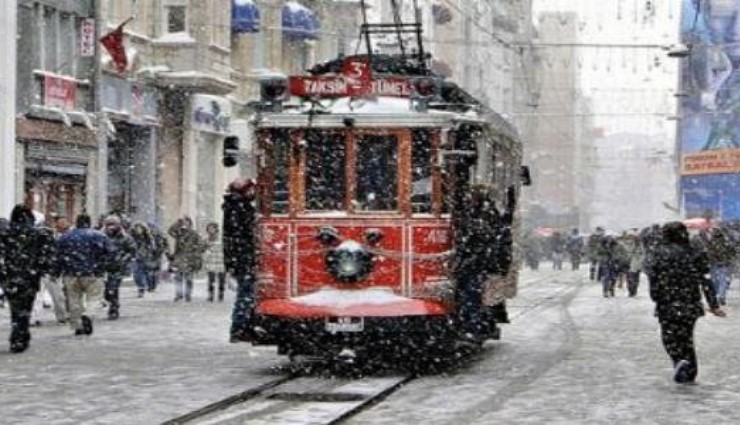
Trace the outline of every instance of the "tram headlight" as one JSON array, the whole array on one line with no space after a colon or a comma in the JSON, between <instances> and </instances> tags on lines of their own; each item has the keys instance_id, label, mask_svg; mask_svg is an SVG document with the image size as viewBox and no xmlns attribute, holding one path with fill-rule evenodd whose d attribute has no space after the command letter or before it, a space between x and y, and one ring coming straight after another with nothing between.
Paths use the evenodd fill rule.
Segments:
<instances>
[{"instance_id":1,"label":"tram headlight","mask_svg":"<svg viewBox=\"0 0 740 425\"><path fill-rule=\"evenodd\" d=\"M330 274L336 279L342 282L357 282L366 278L372 270L372 254L359 244L353 241L345 241L337 247L328 251L326 255L326 266Z\"/></svg>"}]
</instances>

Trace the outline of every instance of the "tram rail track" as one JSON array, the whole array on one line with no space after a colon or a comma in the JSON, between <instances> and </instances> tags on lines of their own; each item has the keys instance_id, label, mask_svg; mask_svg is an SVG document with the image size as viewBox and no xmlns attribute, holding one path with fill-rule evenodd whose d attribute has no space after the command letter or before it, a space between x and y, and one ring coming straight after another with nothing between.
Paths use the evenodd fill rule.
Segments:
<instances>
[{"instance_id":1,"label":"tram rail track","mask_svg":"<svg viewBox=\"0 0 740 425\"><path fill-rule=\"evenodd\" d=\"M190 424L209 425L242 423L280 425L314 424L333 425L341 423L359 414L363 411L381 402L387 397L416 378L413 374L389 376L354 378L333 378L305 375L300 372L292 371L287 375L267 382L162 423L165 425L179 425ZM513 315L511 319L518 319L555 302L560 298L570 298L581 289L582 285L560 288L532 304L520 307L520 311ZM529 282L524 286L536 285L553 277L543 276Z\"/></svg>"},{"instance_id":2,"label":"tram rail track","mask_svg":"<svg viewBox=\"0 0 740 425\"><path fill-rule=\"evenodd\" d=\"M176 418L166 421L163 425L197 424L206 425L241 423L281 425L312 424L332 425L340 423L349 418L378 403L404 385L414 379L413 375L356 378L326 378L294 374L273 380L238 394L216 402Z\"/></svg>"}]
</instances>

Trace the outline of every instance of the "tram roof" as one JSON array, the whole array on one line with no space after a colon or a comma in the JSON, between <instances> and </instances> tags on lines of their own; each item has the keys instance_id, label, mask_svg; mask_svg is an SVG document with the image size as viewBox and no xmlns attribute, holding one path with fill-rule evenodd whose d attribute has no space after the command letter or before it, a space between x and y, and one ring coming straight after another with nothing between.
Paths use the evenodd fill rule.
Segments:
<instances>
[{"instance_id":1,"label":"tram roof","mask_svg":"<svg viewBox=\"0 0 740 425\"><path fill-rule=\"evenodd\" d=\"M487 124L512 138L518 138L516 129L501 115L487 108L478 113L472 108L465 112L446 110L430 104L427 110L422 112L414 110L409 98L381 97L370 99L356 99L344 97L329 101L285 110L279 113L263 113L257 126L261 128L307 127L320 128L330 128L345 127L346 119L350 118L354 120L353 125L359 127L408 127L413 128L450 126L459 123Z\"/></svg>"}]
</instances>

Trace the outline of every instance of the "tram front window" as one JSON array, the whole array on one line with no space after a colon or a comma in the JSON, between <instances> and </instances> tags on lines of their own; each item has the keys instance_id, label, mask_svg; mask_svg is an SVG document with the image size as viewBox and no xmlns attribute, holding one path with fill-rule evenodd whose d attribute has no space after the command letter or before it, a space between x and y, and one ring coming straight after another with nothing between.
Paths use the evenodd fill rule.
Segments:
<instances>
[{"instance_id":1,"label":"tram front window","mask_svg":"<svg viewBox=\"0 0 740 425\"><path fill-rule=\"evenodd\" d=\"M345 161L346 155L344 134L336 132L312 131L306 134L307 147L306 152L305 184L306 190L306 209L310 211L320 211L343 210L345 194Z\"/></svg>"},{"instance_id":2,"label":"tram front window","mask_svg":"<svg viewBox=\"0 0 740 425\"><path fill-rule=\"evenodd\" d=\"M359 211L393 211L398 209L398 195L397 191L398 181L398 139L394 136L363 136L358 139L356 162L356 201Z\"/></svg>"},{"instance_id":3,"label":"tram front window","mask_svg":"<svg viewBox=\"0 0 740 425\"><path fill-rule=\"evenodd\" d=\"M422 130L415 130L413 133L412 146L412 192L411 204L413 213L430 213L432 209L432 151L428 131Z\"/></svg>"}]
</instances>

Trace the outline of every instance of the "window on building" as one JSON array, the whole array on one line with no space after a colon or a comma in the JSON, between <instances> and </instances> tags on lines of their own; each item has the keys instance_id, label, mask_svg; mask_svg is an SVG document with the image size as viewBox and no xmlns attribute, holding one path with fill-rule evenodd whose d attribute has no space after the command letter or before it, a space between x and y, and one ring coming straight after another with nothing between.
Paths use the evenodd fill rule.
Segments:
<instances>
[{"instance_id":1,"label":"window on building","mask_svg":"<svg viewBox=\"0 0 740 425\"><path fill-rule=\"evenodd\" d=\"M46 6L41 6L40 12L41 46L41 67L46 70L53 72L57 66L57 43L58 17L56 9Z\"/></svg>"},{"instance_id":2,"label":"window on building","mask_svg":"<svg viewBox=\"0 0 740 425\"><path fill-rule=\"evenodd\" d=\"M169 5L165 7L166 31L168 33L172 33L187 32L187 7L184 5Z\"/></svg>"},{"instance_id":3,"label":"window on building","mask_svg":"<svg viewBox=\"0 0 740 425\"><path fill-rule=\"evenodd\" d=\"M211 1L211 17L212 21L211 28L211 44L217 46L228 49L229 47L229 42L230 22L229 9L224 7L223 6L222 2L216 1Z\"/></svg>"}]
</instances>

